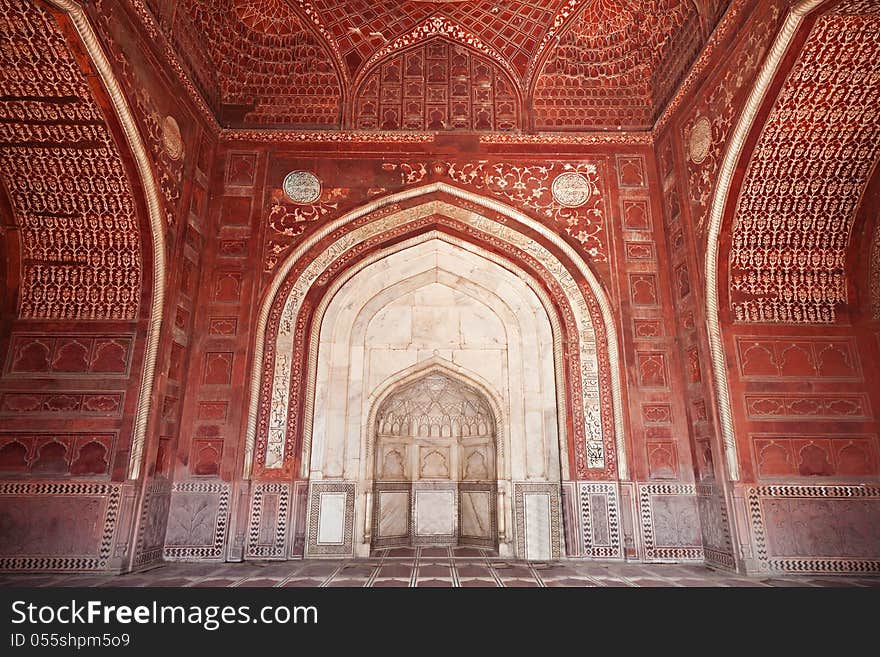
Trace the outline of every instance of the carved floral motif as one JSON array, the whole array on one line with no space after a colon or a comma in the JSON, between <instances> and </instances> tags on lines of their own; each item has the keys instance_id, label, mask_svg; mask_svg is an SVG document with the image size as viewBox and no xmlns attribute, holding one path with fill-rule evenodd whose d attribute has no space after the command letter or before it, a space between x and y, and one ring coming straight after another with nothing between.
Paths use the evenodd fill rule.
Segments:
<instances>
[{"instance_id":1,"label":"carved floral motif","mask_svg":"<svg viewBox=\"0 0 880 657\"><path fill-rule=\"evenodd\" d=\"M730 306L738 322L835 323L838 309L847 302L846 253L856 211L880 150L880 80L876 64L880 46L880 14L855 16L830 14L818 19L798 59L776 99L756 145L740 192L729 259Z\"/></svg>"},{"instance_id":2,"label":"carved floral motif","mask_svg":"<svg viewBox=\"0 0 880 657\"><path fill-rule=\"evenodd\" d=\"M128 178L113 137L85 76L52 16L36 4L14 0L0 7L4 47L0 49L0 167L20 231L22 270L19 316L23 318L130 320L138 315L141 276L140 231Z\"/></svg>"}]
</instances>

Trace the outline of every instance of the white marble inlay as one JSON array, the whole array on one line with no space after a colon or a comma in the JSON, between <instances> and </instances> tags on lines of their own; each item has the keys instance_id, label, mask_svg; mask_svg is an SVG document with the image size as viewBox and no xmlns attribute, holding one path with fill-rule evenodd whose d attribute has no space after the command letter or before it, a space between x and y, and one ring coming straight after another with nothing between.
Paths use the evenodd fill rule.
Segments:
<instances>
[{"instance_id":1,"label":"white marble inlay","mask_svg":"<svg viewBox=\"0 0 880 657\"><path fill-rule=\"evenodd\" d=\"M455 529L455 490L417 490L415 494L416 500L415 506L416 514L416 533L420 536L449 536L453 534Z\"/></svg>"},{"instance_id":2,"label":"white marble inlay","mask_svg":"<svg viewBox=\"0 0 880 657\"><path fill-rule=\"evenodd\" d=\"M583 204L592 197L596 190L595 186L583 174L573 171L569 171L558 175L554 180L552 184L551 189L554 199L561 205L568 207L577 207Z\"/></svg>"},{"instance_id":3,"label":"white marble inlay","mask_svg":"<svg viewBox=\"0 0 880 657\"><path fill-rule=\"evenodd\" d=\"M378 493L380 497L379 504L379 520L378 524L379 538L387 538L404 536L408 534L407 519L407 514L409 506L409 493L405 491L383 491Z\"/></svg>"},{"instance_id":4,"label":"white marble inlay","mask_svg":"<svg viewBox=\"0 0 880 657\"><path fill-rule=\"evenodd\" d=\"M322 189L320 181L312 172L297 170L287 174L282 184L283 189L287 197L294 202L300 204L307 204L316 202L320 197Z\"/></svg>"}]
</instances>

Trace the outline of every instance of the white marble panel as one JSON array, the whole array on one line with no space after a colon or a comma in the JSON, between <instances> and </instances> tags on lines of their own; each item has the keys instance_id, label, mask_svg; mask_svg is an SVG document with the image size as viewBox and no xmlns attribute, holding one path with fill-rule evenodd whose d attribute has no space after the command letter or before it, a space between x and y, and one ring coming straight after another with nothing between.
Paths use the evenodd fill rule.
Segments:
<instances>
[{"instance_id":1,"label":"white marble panel","mask_svg":"<svg viewBox=\"0 0 880 657\"><path fill-rule=\"evenodd\" d=\"M338 545L344 543L346 492L321 492L320 497L317 543Z\"/></svg>"},{"instance_id":2,"label":"white marble panel","mask_svg":"<svg viewBox=\"0 0 880 657\"><path fill-rule=\"evenodd\" d=\"M527 465L529 478L535 478L540 479L546 477L546 447L543 432L543 422L544 418L540 411L532 410L525 413L525 424L527 451Z\"/></svg>"},{"instance_id":3,"label":"white marble panel","mask_svg":"<svg viewBox=\"0 0 880 657\"><path fill-rule=\"evenodd\" d=\"M526 493L524 496L525 518L526 558L532 560L550 560L552 555L551 546L551 528L550 507L551 501L549 493Z\"/></svg>"},{"instance_id":4,"label":"white marble panel","mask_svg":"<svg viewBox=\"0 0 880 657\"><path fill-rule=\"evenodd\" d=\"M423 359L417 349L403 349L369 348L369 374L367 379L370 391L374 390L384 381L396 373L415 365L418 361Z\"/></svg>"},{"instance_id":5,"label":"white marble panel","mask_svg":"<svg viewBox=\"0 0 880 657\"><path fill-rule=\"evenodd\" d=\"M507 344L508 340L506 332L500 318L486 305L478 302L469 296L458 294L456 298L460 313L460 328L461 346L465 348L495 348Z\"/></svg>"},{"instance_id":6,"label":"white marble panel","mask_svg":"<svg viewBox=\"0 0 880 657\"><path fill-rule=\"evenodd\" d=\"M398 348L405 348L412 340L413 308L407 303L398 303L384 308L375 315L369 324L366 335L366 344L377 345L385 345Z\"/></svg>"},{"instance_id":7,"label":"white marble panel","mask_svg":"<svg viewBox=\"0 0 880 657\"><path fill-rule=\"evenodd\" d=\"M430 306L413 306L412 311L412 344L420 348L455 348L461 345L461 337L459 331L459 311L455 308L446 308Z\"/></svg>"},{"instance_id":8,"label":"white marble panel","mask_svg":"<svg viewBox=\"0 0 880 657\"><path fill-rule=\"evenodd\" d=\"M409 468L407 467L408 463L407 446L402 444L395 445L386 445L382 447L379 471L380 478L390 480L402 480L407 478Z\"/></svg>"},{"instance_id":9,"label":"white marble panel","mask_svg":"<svg viewBox=\"0 0 880 657\"><path fill-rule=\"evenodd\" d=\"M457 350L452 353L449 359L458 365L477 374L486 381L496 384L506 382L505 369L507 354L504 349L488 349L482 348L478 349Z\"/></svg>"},{"instance_id":10,"label":"white marble panel","mask_svg":"<svg viewBox=\"0 0 880 657\"><path fill-rule=\"evenodd\" d=\"M419 472L420 478L446 479L450 479L450 469L449 448L445 447L421 447L419 459L420 465Z\"/></svg>"},{"instance_id":11,"label":"white marble panel","mask_svg":"<svg viewBox=\"0 0 880 657\"><path fill-rule=\"evenodd\" d=\"M490 478L490 470L491 464L487 456L487 448L483 447L465 449L464 458L461 465L462 472L461 477L462 480L486 480Z\"/></svg>"},{"instance_id":12,"label":"white marble panel","mask_svg":"<svg viewBox=\"0 0 880 657\"><path fill-rule=\"evenodd\" d=\"M466 491L461 493L461 535L465 537L478 538L491 538L491 526L490 505L493 495L488 492L480 491Z\"/></svg>"},{"instance_id":13,"label":"white marble panel","mask_svg":"<svg viewBox=\"0 0 880 657\"><path fill-rule=\"evenodd\" d=\"M414 292L414 305L421 307L434 307L446 309L451 308L455 308L457 304L455 290L444 284L436 282L436 268L435 271L435 282L424 286Z\"/></svg>"}]
</instances>

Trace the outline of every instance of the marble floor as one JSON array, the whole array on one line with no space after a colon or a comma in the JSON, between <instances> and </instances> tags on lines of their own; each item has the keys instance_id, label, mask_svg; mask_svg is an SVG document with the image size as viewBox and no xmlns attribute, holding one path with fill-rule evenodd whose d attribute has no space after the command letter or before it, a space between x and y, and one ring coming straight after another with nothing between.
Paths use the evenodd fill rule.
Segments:
<instances>
[{"instance_id":1,"label":"marble floor","mask_svg":"<svg viewBox=\"0 0 880 657\"><path fill-rule=\"evenodd\" d=\"M79 574L0 574L0 586L53 587L352 587L782 587L880 587L880 577L853 576L749 577L714 570L703 565L665 564L648 564L570 560L545 563L507 560L473 548L449 548L428 547L384 550L367 559L226 563L166 563L135 573L123 575Z\"/></svg>"}]
</instances>

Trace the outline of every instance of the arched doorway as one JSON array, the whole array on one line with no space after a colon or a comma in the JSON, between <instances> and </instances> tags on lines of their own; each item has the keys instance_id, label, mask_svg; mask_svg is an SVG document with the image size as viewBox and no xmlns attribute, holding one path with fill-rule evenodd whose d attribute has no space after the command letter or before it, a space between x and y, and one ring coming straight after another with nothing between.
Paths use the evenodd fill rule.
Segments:
<instances>
[{"instance_id":1,"label":"arched doorway","mask_svg":"<svg viewBox=\"0 0 880 657\"><path fill-rule=\"evenodd\" d=\"M463 545L497 549L495 461L496 457L496 422L488 400L477 389L439 369L433 368L414 381L397 386L380 404L376 413L372 535L370 543L373 549L403 545Z\"/></svg>"}]
</instances>

